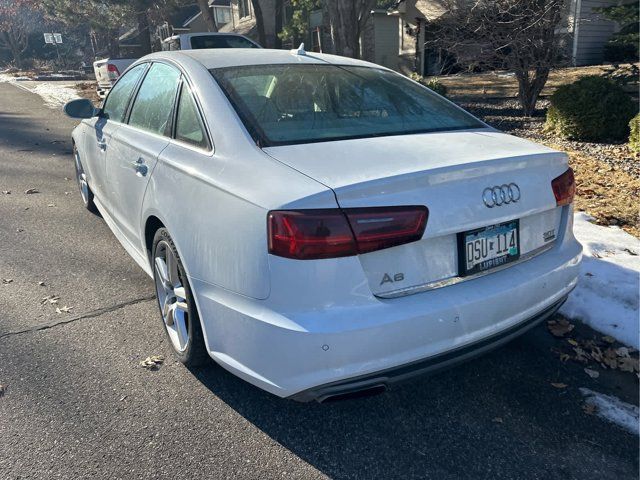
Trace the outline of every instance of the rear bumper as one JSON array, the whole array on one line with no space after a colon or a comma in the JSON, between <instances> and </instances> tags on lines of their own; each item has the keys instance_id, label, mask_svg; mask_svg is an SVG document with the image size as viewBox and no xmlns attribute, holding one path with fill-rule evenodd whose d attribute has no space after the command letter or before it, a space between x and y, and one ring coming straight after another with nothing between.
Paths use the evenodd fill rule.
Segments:
<instances>
[{"instance_id":1,"label":"rear bumper","mask_svg":"<svg viewBox=\"0 0 640 480\"><path fill-rule=\"evenodd\" d=\"M352 294L349 301L327 304L317 301L310 306L291 295L286 307L271 298L260 300L244 297L196 279L190 279L201 316L208 350L211 356L226 369L255 385L279 396L305 400L320 398L379 382L385 385L408 377L448 366L508 341L554 312L576 285L582 248L570 234L551 250L526 262L481 278L439 289L395 299L384 299Z\"/></svg>"},{"instance_id":2,"label":"rear bumper","mask_svg":"<svg viewBox=\"0 0 640 480\"><path fill-rule=\"evenodd\" d=\"M566 296L532 317L501 332L469 345L455 349L418 361L362 376L323 385L297 393L289 397L293 400L303 402L315 401L322 402L330 398L381 388L385 389L393 384L402 382L415 377L431 374L449 368L477 357L503 345L523 334L557 312L567 298Z\"/></svg>"}]
</instances>

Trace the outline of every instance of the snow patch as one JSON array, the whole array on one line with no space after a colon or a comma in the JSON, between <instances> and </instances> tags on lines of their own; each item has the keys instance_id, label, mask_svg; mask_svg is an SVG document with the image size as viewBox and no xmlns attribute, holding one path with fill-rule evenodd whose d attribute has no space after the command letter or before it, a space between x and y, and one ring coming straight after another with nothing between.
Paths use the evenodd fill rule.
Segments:
<instances>
[{"instance_id":1,"label":"snow patch","mask_svg":"<svg viewBox=\"0 0 640 480\"><path fill-rule=\"evenodd\" d=\"M592 218L582 212L577 212L574 218L574 234L584 248L580 279L577 287L559 312L567 317L580 320L597 330L635 348L640 348L639 304L640 288L640 240L617 227L604 227L591 223Z\"/></svg>"},{"instance_id":2,"label":"snow patch","mask_svg":"<svg viewBox=\"0 0 640 480\"><path fill-rule=\"evenodd\" d=\"M595 412L598 416L618 425L633 434L640 435L640 411L639 407L626 403L615 397L602 394L591 390L587 388L580 388L579 390L586 399L586 403L594 405L596 408Z\"/></svg>"},{"instance_id":3,"label":"snow patch","mask_svg":"<svg viewBox=\"0 0 640 480\"><path fill-rule=\"evenodd\" d=\"M30 89L30 90L42 97L46 105L56 108L62 106L68 102L75 99L80 98L76 89L72 87L53 83L41 83Z\"/></svg>"},{"instance_id":4,"label":"snow patch","mask_svg":"<svg viewBox=\"0 0 640 480\"><path fill-rule=\"evenodd\" d=\"M18 86L38 95L44 100L44 104L53 108L59 108L69 101L80 98L75 87L68 84L62 84L59 82L30 82L22 83ZM0 73L0 83L10 83L17 84L17 82L23 82L30 79L23 77L15 77L11 75Z\"/></svg>"}]
</instances>

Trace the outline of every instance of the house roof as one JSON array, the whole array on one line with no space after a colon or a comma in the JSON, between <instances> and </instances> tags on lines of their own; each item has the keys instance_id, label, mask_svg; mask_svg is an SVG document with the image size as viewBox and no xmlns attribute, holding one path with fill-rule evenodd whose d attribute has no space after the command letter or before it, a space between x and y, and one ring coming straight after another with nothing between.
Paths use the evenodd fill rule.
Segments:
<instances>
[{"instance_id":1,"label":"house roof","mask_svg":"<svg viewBox=\"0 0 640 480\"><path fill-rule=\"evenodd\" d=\"M186 5L179 8L170 16L168 21L171 26L180 28L182 27L186 27L201 13L198 4L192 4L190 5Z\"/></svg>"}]
</instances>

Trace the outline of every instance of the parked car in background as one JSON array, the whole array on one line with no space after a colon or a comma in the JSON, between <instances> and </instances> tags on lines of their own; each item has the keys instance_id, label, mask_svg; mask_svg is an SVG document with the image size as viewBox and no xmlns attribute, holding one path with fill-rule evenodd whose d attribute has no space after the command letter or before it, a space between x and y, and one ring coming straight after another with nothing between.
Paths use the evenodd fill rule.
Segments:
<instances>
[{"instance_id":1,"label":"parked car in background","mask_svg":"<svg viewBox=\"0 0 640 480\"><path fill-rule=\"evenodd\" d=\"M396 381L450 366L507 342L553 315L577 284L582 248L573 235L574 176L564 153L495 130L443 97L395 72L365 61L293 50L212 49L156 53L138 60L116 83L99 111L85 98L65 105L66 114L83 120L72 133L77 178L85 208L99 212L130 255L154 279L163 326L177 358L193 367L209 356L236 375L278 396L308 401L379 392Z\"/></svg>"},{"instance_id":2,"label":"parked car in background","mask_svg":"<svg viewBox=\"0 0 640 480\"><path fill-rule=\"evenodd\" d=\"M124 71L133 63L138 59L134 58L105 58L94 62L93 67L97 83L96 91L100 98L104 98L113 85Z\"/></svg>"},{"instance_id":3,"label":"parked car in background","mask_svg":"<svg viewBox=\"0 0 640 480\"><path fill-rule=\"evenodd\" d=\"M263 48L252 40L242 35L231 33L207 32L209 33L195 33L175 35L167 38L162 41L162 51L168 51L217 48Z\"/></svg>"}]
</instances>

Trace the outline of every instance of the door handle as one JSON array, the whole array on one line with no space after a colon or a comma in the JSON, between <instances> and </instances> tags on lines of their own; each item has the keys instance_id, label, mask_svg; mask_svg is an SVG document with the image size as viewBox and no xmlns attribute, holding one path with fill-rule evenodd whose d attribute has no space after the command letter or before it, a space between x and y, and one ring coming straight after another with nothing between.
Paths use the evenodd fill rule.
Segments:
<instances>
[{"instance_id":1,"label":"door handle","mask_svg":"<svg viewBox=\"0 0 640 480\"><path fill-rule=\"evenodd\" d=\"M106 142L102 141L98 141L97 144L100 150L102 151L106 151L107 146Z\"/></svg>"},{"instance_id":2,"label":"door handle","mask_svg":"<svg viewBox=\"0 0 640 480\"><path fill-rule=\"evenodd\" d=\"M136 161L131 163L135 171L137 176L146 176L148 171L148 167L145 165L144 161L145 160L141 157L136 160Z\"/></svg>"}]
</instances>

